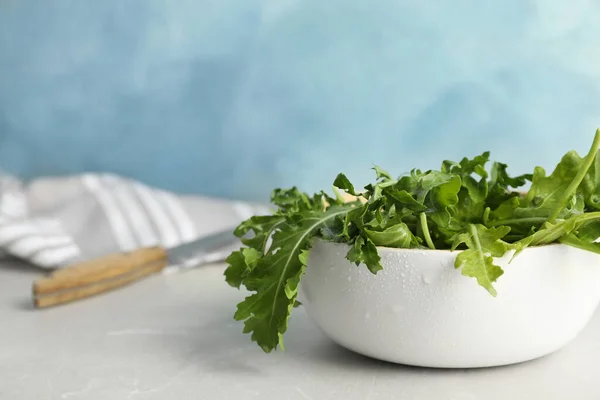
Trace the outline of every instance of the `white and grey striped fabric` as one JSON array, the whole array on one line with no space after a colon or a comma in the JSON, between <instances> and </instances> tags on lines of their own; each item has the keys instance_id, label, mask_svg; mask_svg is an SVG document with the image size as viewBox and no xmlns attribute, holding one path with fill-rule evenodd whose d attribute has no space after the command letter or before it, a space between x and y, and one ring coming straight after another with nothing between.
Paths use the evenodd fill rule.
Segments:
<instances>
[{"instance_id":1,"label":"white and grey striped fabric","mask_svg":"<svg viewBox=\"0 0 600 400\"><path fill-rule=\"evenodd\" d=\"M9 175L0 173L0 256L17 257L37 266L48 269L59 268L75 262L119 251L129 251L140 247L158 245L172 247L222 229L230 228L252 215L268 211L264 206L205 197L180 195L157 189L129 179L110 174L89 174L74 176L45 178L32 181L26 185Z\"/></svg>"}]
</instances>

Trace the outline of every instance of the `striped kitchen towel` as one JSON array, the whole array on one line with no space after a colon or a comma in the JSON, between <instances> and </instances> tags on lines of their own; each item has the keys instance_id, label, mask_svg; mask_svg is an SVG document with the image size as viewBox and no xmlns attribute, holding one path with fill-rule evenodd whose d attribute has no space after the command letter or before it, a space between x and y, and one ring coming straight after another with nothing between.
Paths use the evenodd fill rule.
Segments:
<instances>
[{"instance_id":1,"label":"striped kitchen towel","mask_svg":"<svg viewBox=\"0 0 600 400\"><path fill-rule=\"evenodd\" d=\"M110 174L88 174L73 176L41 178L26 184L9 175L0 173L0 255L19 258L39 267L51 269L118 251L129 251L141 247L157 245L172 247L223 229L229 229L250 216L269 211L264 205L197 196L179 195L145 185L133 180Z\"/></svg>"}]
</instances>

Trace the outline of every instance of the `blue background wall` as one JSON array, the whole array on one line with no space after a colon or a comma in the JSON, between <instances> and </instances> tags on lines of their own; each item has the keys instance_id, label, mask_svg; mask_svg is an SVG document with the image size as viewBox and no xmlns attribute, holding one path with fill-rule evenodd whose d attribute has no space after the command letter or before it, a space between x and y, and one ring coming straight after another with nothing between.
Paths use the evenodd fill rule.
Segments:
<instances>
[{"instance_id":1,"label":"blue background wall","mask_svg":"<svg viewBox=\"0 0 600 400\"><path fill-rule=\"evenodd\" d=\"M585 151L600 120L600 6L596 1L502 0L490 1L326 0L136 0L1 0L0 5L0 167L25 177L93 170L112 171L172 190L251 199L264 198L273 187L298 185L307 191L328 188L336 173L342 170L363 185L373 176L369 169L374 162L398 174L415 167L436 167L443 158L455 159L490 149L494 158L509 162L514 173L523 172L538 164L549 167L569 148Z\"/></svg>"}]
</instances>

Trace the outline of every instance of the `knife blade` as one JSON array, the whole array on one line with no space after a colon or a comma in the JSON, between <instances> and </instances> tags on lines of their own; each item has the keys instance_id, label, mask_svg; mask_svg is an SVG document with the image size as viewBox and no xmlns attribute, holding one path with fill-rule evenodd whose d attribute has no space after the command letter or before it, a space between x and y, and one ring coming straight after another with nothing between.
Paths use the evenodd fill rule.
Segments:
<instances>
[{"instance_id":1,"label":"knife blade","mask_svg":"<svg viewBox=\"0 0 600 400\"><path fill-rule=\"evenodd\" d=\"M224 261L227 256L233 251L240 241L233 233L233 228L198 238L195 240L172 248L167 250L168 266L174 269L197 267L209 263Z\"/></svg>"},{"instance_id":2,"label":"knife blade","mask_svg":"<svg viewBox=\"0 0 600 400\"><path fill-rule=\"evenodd\" d=\"M190 268L224 260L239 240L233 233L233 228L231 228L201 237L191 242L185 243L168 249L160 246L143 248L128 252L116 253L94 259L81 262L53 272L48 276L35 281L32 290L34 307L39 308L45 308L71 302L104 293L133 283L149 276L163 271L170 266L174 268Z\"/></svg>"}]
</instances>

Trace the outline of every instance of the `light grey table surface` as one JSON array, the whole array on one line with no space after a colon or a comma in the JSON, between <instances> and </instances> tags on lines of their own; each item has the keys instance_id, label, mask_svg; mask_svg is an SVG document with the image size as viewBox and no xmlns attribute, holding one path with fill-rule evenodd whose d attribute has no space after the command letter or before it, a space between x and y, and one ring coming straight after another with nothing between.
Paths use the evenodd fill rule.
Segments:
<instances>
[{"instance_id":1,"label":"light grey table surface","mask_svg":"<svg viewBox=\"0 0 600 400\"><path fill-rule=\"evenodd\" d=\"M0 399L70 399L104 400L131 399L217 400L222 399L288 399L305 400L345 399L429 399L433 400L500 399L559 399L600 400L600 313L596 315L582 334L562 351L538 360L513 366L474 370L438 370L408 367L380 362L356 355L333 344L318 330L301 309L297 309L286 337L286 352L266 355L241 332L241 325L232 321L232 312L243 294L227 286L222 279L223 266L212 266L177 274L153 277L122 290L70 305L41 311L32 309L29 298L31 281L40 274L36 270L4 262L0 264Z\"/></svg>"}]
</instances>

